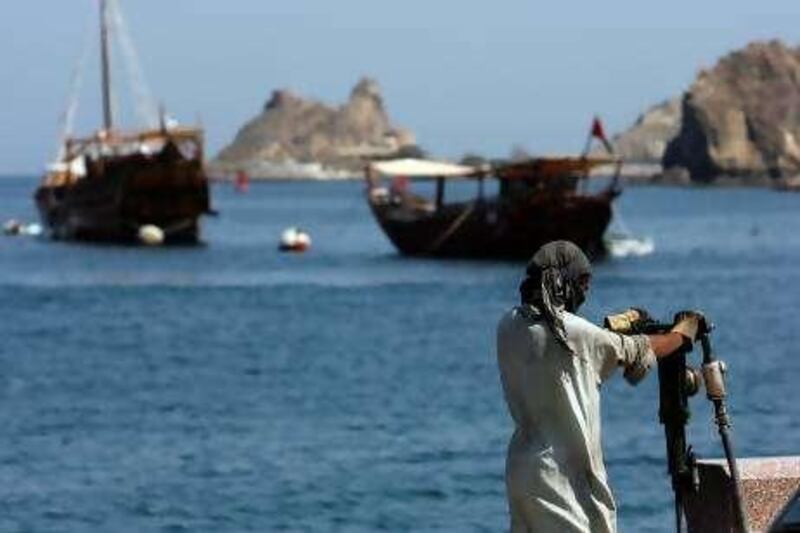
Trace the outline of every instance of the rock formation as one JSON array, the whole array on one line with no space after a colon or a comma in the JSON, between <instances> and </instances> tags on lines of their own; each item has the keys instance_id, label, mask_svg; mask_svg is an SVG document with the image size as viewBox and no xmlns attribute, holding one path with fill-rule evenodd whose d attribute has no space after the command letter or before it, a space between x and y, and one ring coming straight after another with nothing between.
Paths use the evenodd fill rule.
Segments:
<instances>
[{"instance_id":1,"label":"rock formation","mask_svg":"<svg viewBox=\"0 0 800 533\"><path fill-rule=\"evenodd\" d=\"M753 43L722 58L712 69L701 72L683 97L681 127L676 137L668 145L663 161L664 168L682 168L687 170L693 181L708 182L720 176L768 176L774 178L795 174L800 170L800 49L788 47L778 41Z\"/></svg>"},{"instance_id":2,"label":"rock formation","mask_svg":"<svg viewBox=\"0 0 800 533\"><path fill-rule=\"evenodd\" d=\"M348 100L344 105L335 107L303 98L286 90L275 90L260 115L243 126L231 144L222 150L212 165L213 171L230 172L242 169L257 178L310 177L339 177L360 175L365 160L369 158L411 154L417 151L414 135L408 131L392 125L386 112L380 90L376 81L364 78L354 87Z\"/></svg>"},{"instance_id":3,"label":"rock formation","mask_svg":"<svg viewBox=\"0 0 800 533\"><path fill-rule=\"evenodd\" d=\"M624 160L641 163L660 163L668 144L680 130L681 122L681 102L679 98L674 98L651 107L643 113L629 129L624 132L613 137L612 142L616 150Z\"/></svg>"}]
</instances>

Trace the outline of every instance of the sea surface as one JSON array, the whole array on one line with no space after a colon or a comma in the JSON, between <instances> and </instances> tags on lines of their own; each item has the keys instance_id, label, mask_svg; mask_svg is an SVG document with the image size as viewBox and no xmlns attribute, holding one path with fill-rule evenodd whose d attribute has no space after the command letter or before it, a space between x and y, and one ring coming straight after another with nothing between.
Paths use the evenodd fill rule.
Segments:
<instances>
[{"instance_id":1,"label":"sea surface","mask_svg":"<svg viewBox=\"0 0 800 533\"><path fill-rule=\"evenodd\" d=\"M496 321L516 300L522 265L516 263L411 259L398 256L369 215L359 183L255 183L245 195L219 184L212 193L219 216L204 221L205 246L193 248L104 247L52 242L29 237L0 238L0 532L503 531L507 526L503 476L505 447L512 428L501 393L494 351ZM612 259L598 265L585 315L598 322L608 312L638 305L667 320L681 308L702 308L716 324L713 340L719 356L728 361L730 398L736 448L741 456L800 454L800 327L800 195L746 189L724 190L651 187L627 189L617 204L630 230L655 241L655 253L644 257ZM666 473L663 432L657 418L657 381L654 374L634 389L618 376L603 387L604 444L622 532L664 532L672 530L672 497ZM0 179L0 219L36 220L31 198L37 180L30 178ZM689 439L701 457L722 455L706 399L694 397ZM313 249L305 255L284 255L275 249L281 231L292 224L304 227L313 237Z\"/></svg>"}]
</instances>

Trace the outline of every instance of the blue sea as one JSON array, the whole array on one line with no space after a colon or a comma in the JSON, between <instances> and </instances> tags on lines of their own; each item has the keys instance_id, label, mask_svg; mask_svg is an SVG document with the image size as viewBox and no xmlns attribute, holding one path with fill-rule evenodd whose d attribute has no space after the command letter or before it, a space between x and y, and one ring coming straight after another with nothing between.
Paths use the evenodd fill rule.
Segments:
<instances>
[{"instance_id":1,"label":"blue sea","mask_svg":"<svg viewBox=\"0 0 800 533\"><path fill-rule=\"evenodd\" d=\"M361 183L255 183L246 195L219 184L212 193L219 216L204 221L205 246L193 248L104 247L59 243L28 237L0 238L0 532L502 531L508 528L503 477L505 449L512 428L502 396L494 354L495 326L500 315L515 303L522 265L504 262L442 261L399 257L373 221L363 200ZM611 259L598 265L585 315L598 322L607 313L636 304L667 320L682 308L702 308L717 326L712 338L719 356L728 362L734 440L742 457L800 453L800 327L800 195L745 189L687 189L651 187L627 189L617 204L632 232L653 238L656 252L644 257ZM657 381L654 375L632 389L618 376L604 387L604 444L622 532L672 531L672 496L666 472L663 433L657 417ZM0 179L0 219L36 220L31 197L37 181L32 178ZM689 439L702 458L722 455L707 400L701 394L693 399ZM300 225L313 236L313 250L303 255L284 255L276 247L282 229Z\"/></svg>"}]
</instances>

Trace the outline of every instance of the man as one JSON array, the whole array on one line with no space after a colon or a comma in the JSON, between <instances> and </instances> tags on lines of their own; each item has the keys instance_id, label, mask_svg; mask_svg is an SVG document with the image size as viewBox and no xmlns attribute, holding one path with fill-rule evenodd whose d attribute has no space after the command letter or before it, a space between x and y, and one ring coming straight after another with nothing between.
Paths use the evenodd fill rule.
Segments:
<instances>
[{"instance_id":1,"label":"man","mask_svg":"<svg viewBox=\"0 0 800 533\"><path fill-rule=\"evenodd\" d=\"M623 368L625 378L634 385L642 379L658 357L670 355L686 343L694 341L702 317L694 312L681 313L671 332L661 335L621 335L601 328L574 314L585 299L591 278L591 266L583 252L571 242L557 241L543 246L529 262L520 290L522 303L508 312L498 324L497 354L505 398L516 427L508 447L506 467L506 483L512 532L575 532L596 533L616 531L616 506L608 484L602 453L600 429L600 384L610 377L618 366Z\"/></svg>"}]
</instances>

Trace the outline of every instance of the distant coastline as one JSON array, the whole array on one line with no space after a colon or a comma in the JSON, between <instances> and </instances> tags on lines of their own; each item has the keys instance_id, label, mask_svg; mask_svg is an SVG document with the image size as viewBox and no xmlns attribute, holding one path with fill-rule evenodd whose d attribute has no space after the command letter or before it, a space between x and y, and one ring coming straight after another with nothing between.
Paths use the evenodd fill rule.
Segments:
<instances>
[{"instance_id":1,"label":"distant coastline","mask_svg":"<svg viewBox=\"0 0 800 533\"><path fill-rule=\"evenodd\" d=\"M621 175L625 187L639 187L660 186L703 189L716 188L757 188L775 189L779 186L770 178L763 176L720 176L711 183L699 183L690 181L686 177L663 171L659 163L639 163L625 164ZM250 176L251 183L259 184L301 182L310 183L316 182L333 183L338 182L342 183L357 182L364 179L363 174L350 173L352 174L341 173L306 175L294 172L286 175ZM40 179L39 175L29 172L2 172L0 176L0 180L17 180L35 183ZM235 173L220 173L217 168L215 173L209 172L210 182L214 185L223 186L234 182ZM613 167L601 168L595 173L600 176L613 174ZM214 170L213 164L210 169Z\"/></svg>"}]
</instances>

